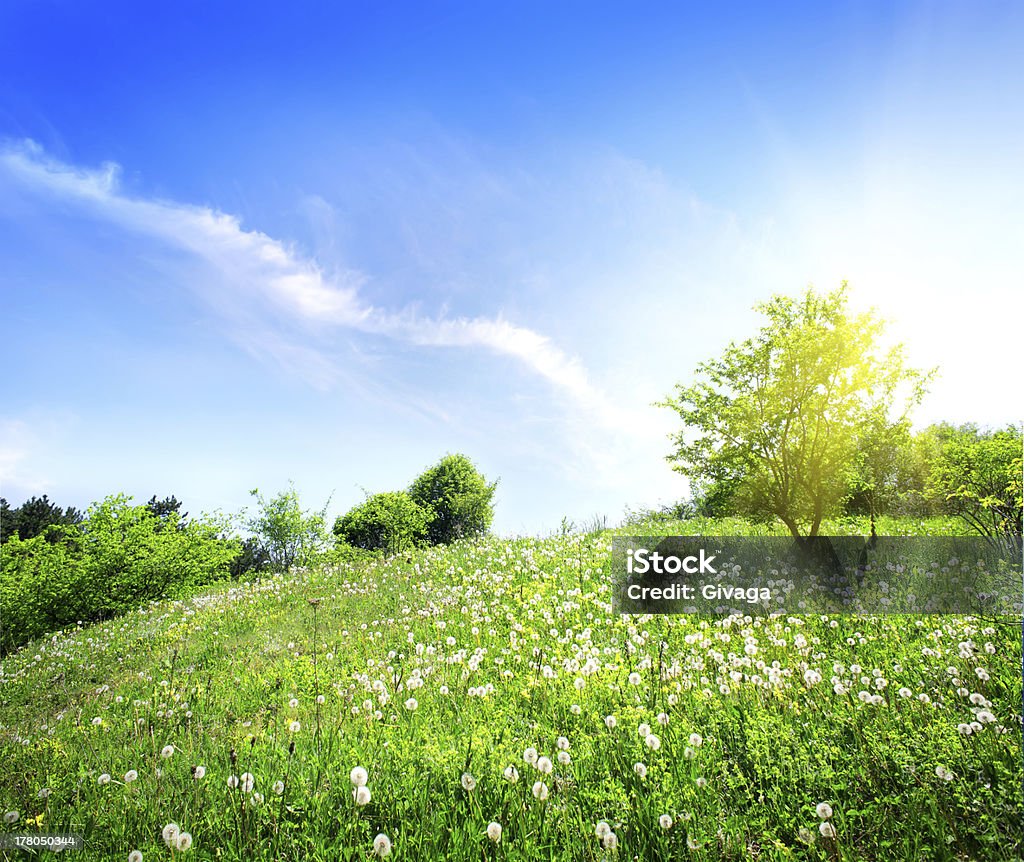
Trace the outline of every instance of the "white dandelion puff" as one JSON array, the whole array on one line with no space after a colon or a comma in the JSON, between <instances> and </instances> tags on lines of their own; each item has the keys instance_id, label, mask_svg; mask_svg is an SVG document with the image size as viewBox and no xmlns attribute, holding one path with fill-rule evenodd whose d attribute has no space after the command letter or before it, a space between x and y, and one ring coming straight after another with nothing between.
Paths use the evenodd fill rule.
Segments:
<instances>
[{"instance_id":1,"label":"white dandelion puff","mask_svg":"<svg viewBox=\"0 0 1024 862\"><path fill-rule=\"evenodd\" d=\"M392 843L389 837L383 833L378 833L373 841L373 850L374 854L381 858L387 857L392 852Z\"/></svg>"}]
</instances>

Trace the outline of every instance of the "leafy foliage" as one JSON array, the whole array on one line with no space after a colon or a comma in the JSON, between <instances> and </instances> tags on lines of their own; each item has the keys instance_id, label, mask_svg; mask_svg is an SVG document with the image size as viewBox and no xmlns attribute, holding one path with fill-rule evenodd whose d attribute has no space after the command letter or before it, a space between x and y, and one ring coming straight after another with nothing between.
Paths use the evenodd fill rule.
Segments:
<instances>
[{"instance_id":1,"label":"leafy foliage","mask_svg":"<svg viewBox=\"0 0 1024 862\"><path fill-rule=\"evenodd\" d=\"M328 539L325 523L328 501L319 512L303 512L295 486L290 483L288 490L279 492L276 496L266 500L256 488L249 493L258 501L258 512L244 520L244 525L259 542L260 551L269 561L270 566L277 571L286 571L294 565L307 566L315 562L326 549Z\"/></svg>"},{"instance_id":2,"label":"leafy foliage","mask_svg":"<svg viewBox=\"0 0 1024 862\"><path fill-rule=\"evenodd\" d=\"M427 539L432 544L447 544L459 539L484 535L489 529L493 519L492 502L497 483L488 484L485 478L464 454L450 454L420 475L410 486L409 495L413 501L432 513L427 529Z\"/></svg>"},{"instance_id":3,"label":"leafy foliage","mask_svg":"<svg viewBox=\"0 0 1024 862\"><path fill-rule=\"evenodd\" d=\"M851 487L859 450L868 452L861 469L865 488L881 487L889 468L884 459L887 438L905 431L909 410L920 399L927 376L905 365L900 347L882 352L878 344L883 325L873 313L852 314L847 308L846 283L837 290L820 296L810 288L801 299L778 296L756 308L768 318L758 335L739 344L731 343L721 357L698 365L696 383L676 386L676 394L660 404L676 411L686 427L675 437L676 451L668 457L675 469L688 475L706 501L723 494L735 513L758 518L778 518L794 536L817 536L823 519L839 510Z\"/></svg>"},{"instance_id":4,"label":"leafy foliage","mask_svg":"<svg viewBox=\"0 0 1024 862\"><path fill-rule=\"evenodd\" d=\"M79 621L87 622L111 618L152 599L180 594L191 587L221 578L238 552L237 543L222 539L223 524L195 521L181 525L175 511L162 520L146 505L132 506L128 497L119 494L92 506L81 524L50 527L48 535L23 539L15 535L6 543L0 568L0 617L3 621L0 648L5 652L43 634Z\"/></svg>"},{"instance_id":5,"label":"leafy foliage","mask_svg":"<svg viewBox=\"0 0 1024 862\"><path fill-rule=\"evenodd\" d=\"M34 496L19 507L12 509L5 498L0 501L0 541L5 541L13 535L25 540L42 535L46 535L50 527L68 526L79 523L83 516L74 506L63 509L49 500L48 496L44 494L41 498Z\"/></svg>"},{"instance_id":6,"label":"leafy foliage","mask_svg":"<svg viewBox=\"0 0 1024 862\"><path fill-rule=\"evenodd\" d=\"M1021 544L1022 522L1022 434L1020 428L1010 427L1000 430L984 432L971 424L948 432L948 440L939 453L930 475L928 489L932 497L942 501L973 530L992 539L1008 540L1019 551Z\"/></svg>"},{"instance_id":7,"label":"leafy foliage","mask_svg":"<svg viewBox=\"0 0 1024 862\"><path fill-rule=\"evenodd\" d=\"M333 531L337 539L353 547L372 551L381 550L391 553L397 553L419 544L425 539L432 513L413 500L407 492L385 492L370 496L367 500L336 520Z\"/></svg>"}]
</instances>

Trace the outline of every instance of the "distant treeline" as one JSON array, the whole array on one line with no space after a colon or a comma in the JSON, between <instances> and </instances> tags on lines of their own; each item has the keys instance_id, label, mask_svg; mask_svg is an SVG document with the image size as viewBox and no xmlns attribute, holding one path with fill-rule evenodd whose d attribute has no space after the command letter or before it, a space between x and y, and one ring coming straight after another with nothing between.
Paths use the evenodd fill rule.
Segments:
<instances>
[{"instance_id":1,"label":"distant treeline","mask_svg":"<svg viewBox=\"0 0 1024 862\"><path fill-rule=\"evenodd\" d=\"M885 438L866 436L844 471L847 491L830 517L848 515L912 517L917 518L952 516L960 519L965 531L1003 540L1022 535L1022 449L1023 445L1021 428L983 429L975 424L938 423L914 434L896 426ZM771 521L774 516L769 503L752 491L741 467L730 474L712 478L690 477L694 496L646 516L667 518L744 516L753 520Z\"/></svg>"},{"instance_id":2,"label":"distant treeline","mask_svg":"<svg viewBox=\"0 0 1024 862\"><path fill-rule=\"evenodd\" d=\"M127 495L112 495L83 512L73 507L63 508L45 496L34 497L15 508L0 497L0 654L4 654L42 635L73 625L107 619L156 599L183 595L198 586L229 578L241 579L267 571L279 571L382 552L395 553L420 544L440 544L485 533L491 525L493 489L464 455L449 455L419 476L407 490L374 495L335 521L332 535L325 523L326 504L320 512L304 512L294 487L266 499L255 489L256 510L232 516L209 515L191 519L176 496L154 497L138 506Z\"/></svg>"}]
</instances>

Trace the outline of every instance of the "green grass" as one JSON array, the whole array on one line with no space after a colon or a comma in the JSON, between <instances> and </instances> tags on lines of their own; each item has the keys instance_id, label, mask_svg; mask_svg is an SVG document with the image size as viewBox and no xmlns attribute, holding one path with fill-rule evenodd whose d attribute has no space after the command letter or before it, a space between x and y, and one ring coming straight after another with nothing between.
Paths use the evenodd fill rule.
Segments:
<instances>
[{"instance_id":1,"label":"green grass","mask_svg":"<svg viewBox=\"0 0 1024 862\"><path fill-rule=\"evenodd\" d=\"M370 859L376 834L389 835L395 860L612 859L1019 859L1023 851L1020 629L965 617L618 617L610 611L609 534L469 542L383 561L291 574L144 608L123 618L33 644L4 661L0 690L0 806L20 816L6 831L74 832L85 836L88 849L77 858L126 860L134 848L146 859L293 860ZM160 831L171 821L193 837L190 850L168 849ZM349 774L356 765L368 770L369 804L356 806ZM816 805L830 803L835 838L822 836ZM752 532L749 526L730 521L704 525L702 532ZM549 774L523 760L529 747L552 762ZM612 852L594 834L605 820L619 844ZM689 523L651 526L650 532L695 532ZM503 827L500 844L486 837L491 820ZM637 731L643 724L659 739L656 749ZM558 762L559 737L567 740L568 763ZM957 729L973 720L983 728L967 736ZM502 775L509 765L519 772L514 784Z\"/></svg>"}]
</instances>

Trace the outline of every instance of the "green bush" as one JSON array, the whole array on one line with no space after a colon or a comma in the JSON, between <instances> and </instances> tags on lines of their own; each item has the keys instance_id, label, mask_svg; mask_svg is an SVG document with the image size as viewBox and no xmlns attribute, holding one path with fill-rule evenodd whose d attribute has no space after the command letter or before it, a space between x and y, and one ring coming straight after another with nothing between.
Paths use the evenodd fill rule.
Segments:
<instances>
[{"instance_id":1,"label":"green bush","mask_svg":"<svg viewBox=\"0 0 1024 862\"><path fill-rule=\"evenodd\" d=\"M397 553L419 544L425 539L432 512L416 502L405 492L385 492L370 496L367 500L336 520L333 531L338 540L354 548L372 551L385 551L389 553Z\"/></svg>"},{"instance_id":2,"label":"green bush","mask_svg":"<svg viewBox=\"0 0 1024 862\"><path fill-rule=\"evenodd\" d=\"M497 482L489 484L465 455L446 455L437 465L428 469L415 480L409 490L409 496L422 507L433 513L427 528L427 539L432 544L447 544L458 539L483 535L489 530L493 517L492 501Z\"/></svg>"},{"instance_id":3,"label":"green bush","mask_svg":"<svg viewBox=\"0 0 1024 862\"><path fill-rule=\"evenodd\" d=\"M239 548L237 542L221 539L221 525L194 520L181 525L176 512L159 518L148 506L132 506L127 496L112 496L91 507L81 525L51 528L47 535L24 540L14 536L4 545L0 576L0 649L6 653L39 636L81 621L90 622L116 616L153 599L183 594L188 588L226 576ZM54 530L59 530L58 541L52 541Z\"/></svg>"},{"instance_id":4,"label":"green bush","mask_svg":"<svg viewBox=\"0 0 1024 862\"><path fill-rule=\"evenodd\" d=\"M244 520L243 525L260 543L256 554L269 561L270 567L277 571L286 571L294 565L308 566L318 561L327 549L328 539L325 523L327 504L318 512L303 512L295 487L290 484L288 489L267 500L255 489L250 492L259 504L258 513Z\"/></svg>"}]
</instances>

